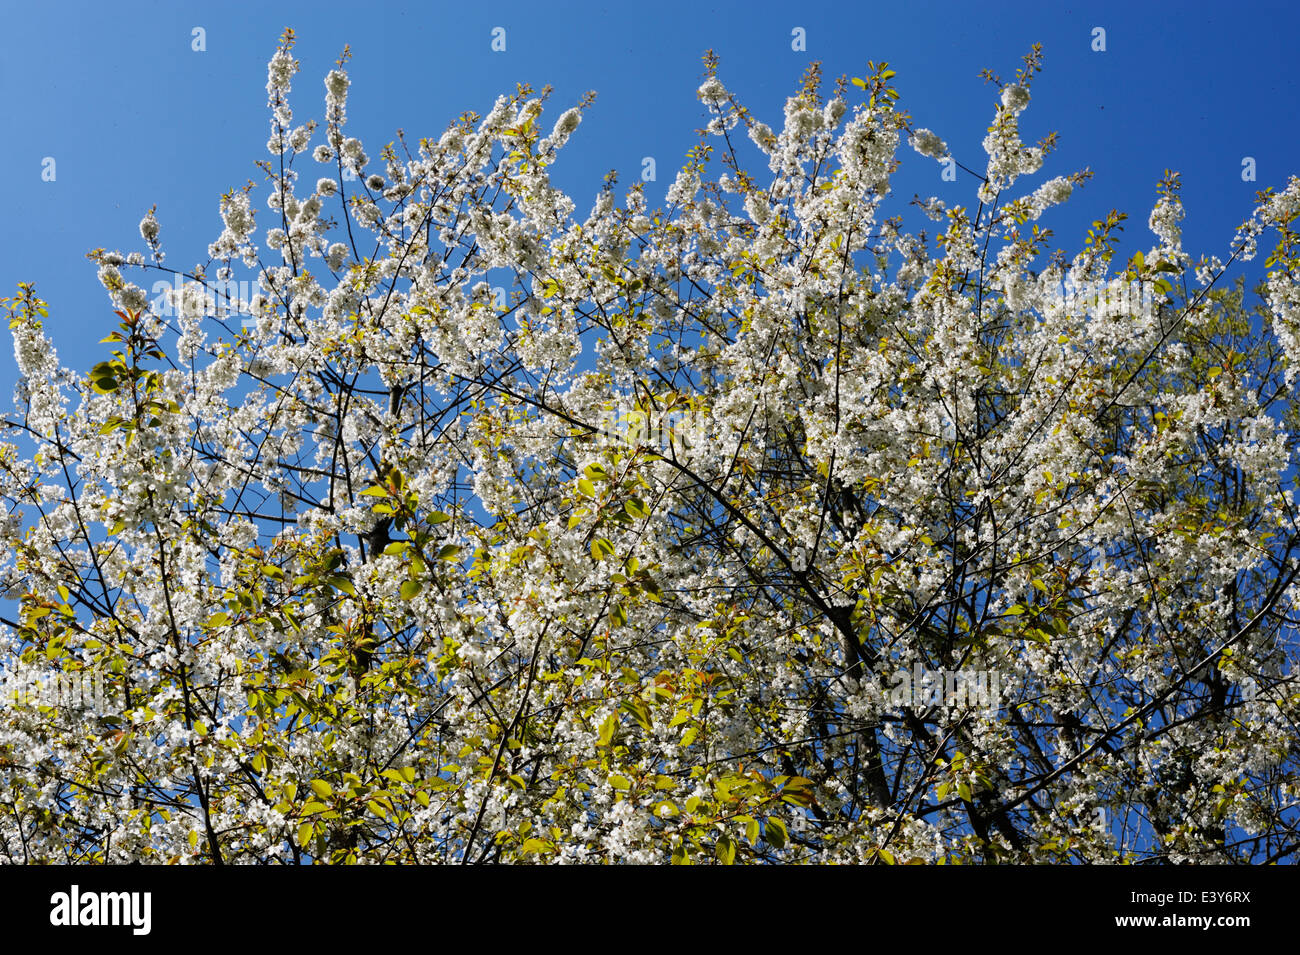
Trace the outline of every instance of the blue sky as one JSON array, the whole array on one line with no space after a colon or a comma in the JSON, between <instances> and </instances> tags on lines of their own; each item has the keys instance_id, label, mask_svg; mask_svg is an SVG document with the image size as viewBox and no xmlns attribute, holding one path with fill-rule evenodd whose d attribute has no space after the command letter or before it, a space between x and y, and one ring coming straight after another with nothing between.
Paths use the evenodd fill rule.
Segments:
<instances>
[{"instance_id":1,"label":"blue sky","mask_svg":"<svg viewBox=\"0 0 1300 955\"><path fill-rule=\"evenodd\" d=\"M864 75L867 60L889 60L906 110L943 137L965 165L983 168L982 141L997 92L976 76L983 67L1010 78L1033 41L1043 43L1046 63L1021 126L1028 140L1058 130L1061 146L1035 182L1090 166L1096 178L1044 221L1068 250L1077 249L1088 223L1114 207L1129 213L1127 248L1151 245L1146 221L1163 168L1183 172L1186 248L1226 257L1233 228L1249 213L1255 191L1300 170L1300 130L1291 113L1300 95L1291 57L1300 15L1291 3L1181 3L1175 15L1155 3L839 3L831 4L667 2L346 4L290 2L75 2L20 4L4 0L0 30L5 39L0 81L9 139L0 155L0 189L7 226L0 234L0 295L27 280L51 303L50 327L64 364L83 370L105 355L98 341L116 322L85 254L91 248L143 249L136 225L156 203L169 265L191 267L219 232L219 194L261 175L252 163L266 155L265 64L284 26L297 31L296 118L323 114L323 77L346 42L352 46L349 128L375 157L400 126L411 139L437 135L463 110L487 111L495 97L521 81L554 87L551 117L593 88L600 96L552 171L584 216L607 170L617 169L622 188L639 178L644 156L656 157L657 180L646 187L651 206L660 202L704 118L696 90L706 47L718 52L721 78L759 118L774 126L809 61L820 60L826 77ZM937 166L908 151L894 212L922 188L952 203L974 204L972 179L941 183ZM0 394L5 402L16 372L7 345L0 356ZM506 28L506 52L491 50L492 29ZM1242 181L1243 158L1256 160L1257 182ZM805 30L807 51L791 49L796 26ZM191 50L195 27L205 30L205 51ZM45 158L55 159L56 179L41 181ZM1092 50L1096 27L1105 29L1106 51Z\"/></svg>"}]
</instances>

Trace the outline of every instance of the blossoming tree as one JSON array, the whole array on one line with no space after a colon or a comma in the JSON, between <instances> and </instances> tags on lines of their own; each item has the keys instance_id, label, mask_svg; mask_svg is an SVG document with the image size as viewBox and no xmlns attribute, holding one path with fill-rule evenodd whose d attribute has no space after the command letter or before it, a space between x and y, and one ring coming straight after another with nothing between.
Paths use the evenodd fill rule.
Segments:
<instances>
[{"instance_id":1,"label":"blossoming tree","mask_svg":"<svg viewBox=\"0 0 1300 955\"><path fill-rule=\"evenodd\" d=\"M0 718L0 858L12 861L262 862L1294 861L1297 783L1294 608L1300 551L1295 505L1299 178L1262 197L1223 262L1183 252L1177 176L1161 181L1149 250L1117 259L1118 212L1097 223L1077 255L1056 249L1038 219L1088 178L1081 173L1028 186L1053 146L1020 139L1039 51L1000 90L970 208L917 199L934 232L911 232L886 208L901 146L946 162L947 146L901 110L884 63L825 94L815 67L787 103L780 131L761 123L725 89L711 57L699 95L711 119L658 211L635 186L617 203L611 181L582 221L547 174L590 100L543 124L541 95L524 86L434 138L387 146L376 164L346 131L347 52L327 78L324 123L296 124L288 96L297 67L288 30L269 64L270 141L264 181L221 197L223 230L198 268L171 269L153 211L141 222L142 252L92 252L120 320L88 376L61 369L34 288L6 301L21 381L0 462L8 670L95 676L104 689L89 706L11 688ZM1260 309L1222 276L1275 237ZM174 287L151 301L150 278Z\"/></svg>"}]
</instances>

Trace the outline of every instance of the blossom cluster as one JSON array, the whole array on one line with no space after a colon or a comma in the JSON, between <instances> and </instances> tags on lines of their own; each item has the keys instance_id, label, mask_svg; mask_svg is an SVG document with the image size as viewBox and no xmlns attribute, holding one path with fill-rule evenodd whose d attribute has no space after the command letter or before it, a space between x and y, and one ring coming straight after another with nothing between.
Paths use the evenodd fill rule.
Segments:
<instances>
[{"instance_id":1,"label":"blossom cluster","mask_svg":"<svg viewBox=\"0 0 1300 955\"><path fill-rule=\"evenodd\" d=\"M1018 132L1037 58L999 91L969 205L922 196L923 232L888 205L902 146L945 160L949 145L898 109L884 72L824 98L814 73L769 127L740 105L712 69L697 94L709 121L657 210L638 183L618 198L612 181L581 219L548 170L576 140L589 97L544 123L545 92L523 86L431 137L370 153L348 131L347 53L325 79L324 123L296 123L290 102L298 69L288 32L268 65L269 185L226 193L206 260L180 272L161 310L143 288L166 269L156 211L139 223L146 253L98 250L97 267L119 323L89 375L63 370L33 289L6 301L21 380L0 455L0 584L20 611L0 632L0 660L104 677L114 712L18 704L0 710L0 857L15 861L168 862L1237 861L1294 855L1296 649L1288 624L1297 597L1296 420L1288 394L1300 356L1296 236L1300 178L1263 200L1239 233L1234 256L1245 260L1266 233L1280 235L1264 290L1271 324L1262 328L1221 281L1229 266L1182 252L1177 178L1167 177L1148 223L1156 242L1121 265L1106 221L1072 257L1034 225L1086 180L1078 173L1017 187L1042 169L1049 145L1025 146ZM896 673L999 674L981 699L934 706L925 694L880 692Z\"/></svg>"}]
</instances>

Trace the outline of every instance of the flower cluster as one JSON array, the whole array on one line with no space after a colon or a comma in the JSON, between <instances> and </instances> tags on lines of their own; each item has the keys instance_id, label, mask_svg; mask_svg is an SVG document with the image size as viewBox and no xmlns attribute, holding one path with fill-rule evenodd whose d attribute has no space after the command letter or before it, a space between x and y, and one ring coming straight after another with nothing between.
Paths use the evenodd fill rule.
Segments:
<instances>
[{"instance_id":1,"label":"flower cluster","mask_svg":"<svg viewBox=\"0 0 1300 955\"><path fill-rule=\"evenodd\" d=\"M0 582L18 609L0 630L0 665L101 676L107 702L95 710L17 704L0 709L0 858L30 862L826 861L1216 862L1294 858L1296 655L1290 620L1300 593L1292 487L1298 445L1290 388L1300 356L1299 178L1264 198L1238 235L1238 261L1272 231L1263 328L1222 278L1229 264L1182 253L1177 177L1167 176L1149 223L1158 244L1122 263L1114 256L1118 217L1099 222L1073 257L1035 225L1087 178L1078 172L1008 191L1042 166L1049 147L1019 139L1037 54L993 102L987 166L963 202L918 196L920 231L888 203L901 145L943 160L949 145L897 109L887 70L825 99L813 70L771 127L744 110L712 71L697 93L708 123L658 209L639 184L617 197L611 180L581 222L548 171L579 134L586 99L544 123L545 92L524 86L433 136L370 153L347 132L348 53L325 78L324 124L293 124L293 35L287 31L268 66L269 184L225 194L209 255L156 303L132 280L163 270L158 218L139 223L148 252L94 254L117 318L102 360L83 376L62 369L31 287L6 302L21 381L0 453ZM897 673L984 674L984 698L890 693Z\"/></svg>"}]
</instances>

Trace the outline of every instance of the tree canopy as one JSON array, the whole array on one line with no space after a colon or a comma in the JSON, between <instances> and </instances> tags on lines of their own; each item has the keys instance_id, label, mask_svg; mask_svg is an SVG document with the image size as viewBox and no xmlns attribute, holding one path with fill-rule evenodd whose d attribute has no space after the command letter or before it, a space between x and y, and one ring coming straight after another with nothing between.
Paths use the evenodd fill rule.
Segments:
<instances>
[{"instance_id":1,"label":"tree canopy","mask_svg":"<svg viewBox=\"0 0 1300 955\"><path fill-rule=\"evenodd\" d=\"M5 301L21 380L0 456L0 573L12 610L0 635L12 685L0 717L0 859L25 862L1294 862L1297 849L1296 408L1300 178L1262 193L1222 261L1183 251L1178 175L1164 176L1148 224L1156 242L1122 261L1116 211L1068 253L1039 219L1089 179L1085 171L1036 182L1055 141L1021 141L1039 50L998 91L968 207L890 192L900 162L958 165L943 140L903 112L886 63L832 85L811 68L774 128L736 101L711 55L698 95L710 118L658 210L636 183L619 198L612 178L583 219L548 175L593 98L543 121L546 94L524 86L418 144L399 137L373 161L347 130L348 52L325 79L325 120L298 123L290 106L294 36L287 30L268 66L270 134L262 179L220 197L223 230L193 269L165 264L165 216L145 216L140 250L91 252L118 319L89 374L62 369L34 288ZM1263 239L1271 250L1258 288L1232 276Z\"/></svg>"}]
</instances>

